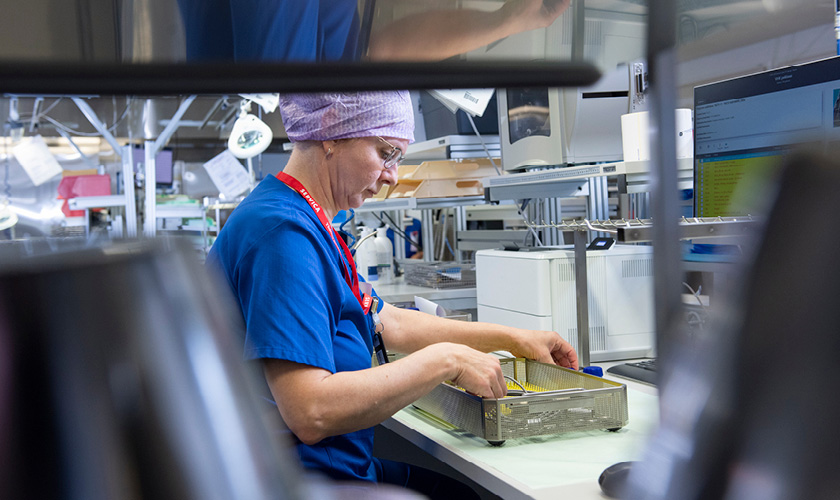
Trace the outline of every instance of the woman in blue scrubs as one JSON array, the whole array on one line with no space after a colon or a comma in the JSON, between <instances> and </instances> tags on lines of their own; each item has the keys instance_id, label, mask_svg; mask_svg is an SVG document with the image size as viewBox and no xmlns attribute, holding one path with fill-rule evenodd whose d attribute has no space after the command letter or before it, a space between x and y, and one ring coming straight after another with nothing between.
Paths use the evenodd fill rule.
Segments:
<instances>
[{"instance_id":1,"label":"woman in blue scrubs","mask_svg":"<svg viewBox=\"0 0 840 500\"><path fill-rule=\"evenodd\" d=\"M220 268L240 305L245 322L244 357L261 362L270 392L282 418L295 437L301 463L335 479L395 483L415 488L437 484L422 471L373 458L373 427L447 380L481 397L498 398L507 393L498 358L489 352L503 349L519 356L577 369L577 357L572 347L555 332L525 330L484 323L449 320L379 302L374 290L358 278L350 252L329 223L338 211L358 207L385 186L397 182L397 167L413 137L414 122L408 92L281 95L280 109L288 136L295 144L285 171L263 180L230 215L208 257L208 264ZM404 358L372 368L371 358L380 339L389 350L407 354Z\"/></svg>"}]
</instances>

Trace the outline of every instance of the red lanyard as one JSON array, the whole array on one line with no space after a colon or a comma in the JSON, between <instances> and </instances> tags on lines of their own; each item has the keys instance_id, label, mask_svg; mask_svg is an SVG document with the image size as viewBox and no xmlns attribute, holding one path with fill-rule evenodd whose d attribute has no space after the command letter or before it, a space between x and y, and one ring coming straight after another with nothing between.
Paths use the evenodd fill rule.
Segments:
<instances>
[{"instance_id":1,"label":"red lanyard","mask_svg":"<svg viewBox=\"0 0 840 500\"><path fill-rule=\"evenodd\" d=\"M341 267L346 282L359 302L365 314L370 310L371 300L371 296L367 294L361 295L360 288L355 263L350 251L343 239L336 237L334 229L329 221L326 217L322 208L310 195L304 186L295 178L283 172L279 172L276 176L278 179L299 193L309 204L321 223L325 230L330 236L334 244L339 251L339 255L343 252L350 268L349 274L347 268L342 262Z\"/></svg>"}]
</instances>

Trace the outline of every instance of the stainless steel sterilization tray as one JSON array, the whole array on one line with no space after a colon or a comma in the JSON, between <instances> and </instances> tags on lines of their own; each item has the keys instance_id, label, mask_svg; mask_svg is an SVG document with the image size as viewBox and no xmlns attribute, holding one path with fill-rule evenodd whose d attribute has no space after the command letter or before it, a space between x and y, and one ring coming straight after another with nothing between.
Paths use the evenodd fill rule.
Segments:
<instances>
[{"instance_id":1,"label":"stainless steel sterilization tray","mask_svg":"<svg viewBox=\"0 0 840 500\"><path fill-rule=\"evenodd\" d=\"M415 402L414 406L455 426L485 439L491 444L498 445L509 439L600 429L616 430L628 424L628 413L626 385L561 367L521 358L501 359L502 370L508 382L508 396L498 399L480 398L450 384L441 384L425 396Z\"/></svg>"}]
</instances>

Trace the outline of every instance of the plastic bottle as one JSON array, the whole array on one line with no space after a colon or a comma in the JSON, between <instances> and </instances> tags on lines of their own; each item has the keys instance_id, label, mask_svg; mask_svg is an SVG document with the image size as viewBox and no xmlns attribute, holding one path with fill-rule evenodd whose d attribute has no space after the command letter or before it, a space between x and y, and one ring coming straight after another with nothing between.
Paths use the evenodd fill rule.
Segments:
<instances>
[{"instance_id":1,"label":"plastic bottle","mask_svg":"<svg viewBox=\"0 0 840 500\"><path fill-rule=\"evenodd\" d=\"M375 242L376 254L376 262L378 274L378 281L381 285L393 282L393 269L392 265L393 257L393 246L387 235L387 227L379 227L376 232Z\"/></svg>"},{"instance_id":2,"label":"plastic bottle","mask_svg":"<svg viewBox=\"0 0 840 500\"><path fill-rule=\"evenodd\" d=\"M356 249L354 257L356 262L357 271L367 282L378 282L377 252L374 237L369 237L363 241ZM373 233L373 229L366 227L360 227L360 240Z\"/></svg>"}]
</instances>

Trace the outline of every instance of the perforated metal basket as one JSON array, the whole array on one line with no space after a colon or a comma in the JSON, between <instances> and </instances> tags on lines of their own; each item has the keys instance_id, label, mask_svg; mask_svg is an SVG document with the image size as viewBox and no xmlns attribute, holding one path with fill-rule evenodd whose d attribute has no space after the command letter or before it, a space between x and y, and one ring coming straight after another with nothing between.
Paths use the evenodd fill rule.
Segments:
<instances>
[{"instance_id":1,"label":"perforated metal basket","mask_svg":"<svg viewBox=\"0 0 840 500\"><path fill-rule=\"evenodd\" d=\"M599 429L617 430L628 423L626 386L622 384L572 370L521 358L501 360L503 373L517 381L529 391L522 394L511 389L518 389L517 385L509 384L509 396L499 399L485 399L466 393L463 389L447 384L441 384L428 394L414 403L414 406L494 444L500 444L508 439Z\"/></svg>"},{"instance_id":2,"label":"perforated metal basket","mask_svg":"<svg viewBox=\"0 0 840 500\"><path fill-rule=\"evenodd\" d=\"M407 262L403 264L405 275L405 280L407 284L438 289L465 288L474 287L476 283L475 270L475 264L470 262L463 263L447 262L432 262L428 263L420 262Z\"/></svg>"}]
</instances>

